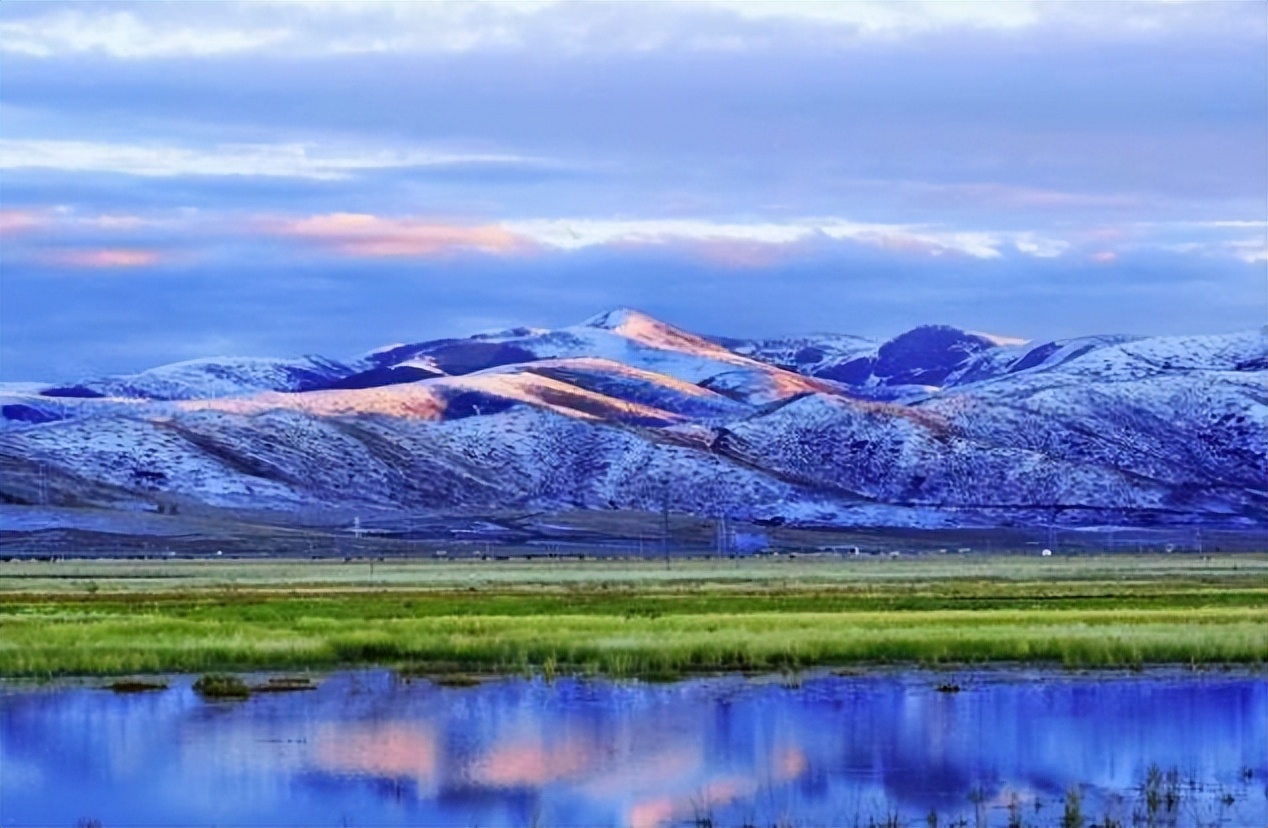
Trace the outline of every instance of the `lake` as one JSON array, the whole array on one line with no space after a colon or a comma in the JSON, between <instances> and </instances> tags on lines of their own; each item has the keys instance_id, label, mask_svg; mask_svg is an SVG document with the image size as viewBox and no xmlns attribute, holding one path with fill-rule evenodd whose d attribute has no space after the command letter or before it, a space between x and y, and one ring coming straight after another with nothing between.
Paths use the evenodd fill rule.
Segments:
<instances>
[{"instance_id":1,"label":"lake","mask_svg":"<svg viewBox=\"0 0 1268 828\"><path fill-rule=\"evenodd\" d=\"M728 676L664 684L601 680L504 678L461 689L370 669L323 676L316 691L259 695L237 702L206 702L191 689L193 676L173 676L168 690L126 695L90 686L7 683L0 687L0 825L329 825L791 826L877 824L936 825L1059 825L1069 789L1076 785L1087 822L1109 815L1124 824L1261 826L1268 822L1268 696L1264 677L1247 673L1148 671L1138 674L1077 674L1045 670L898 671L846 676L818 673L793 678Z\"/></svg>"}]
</instances>

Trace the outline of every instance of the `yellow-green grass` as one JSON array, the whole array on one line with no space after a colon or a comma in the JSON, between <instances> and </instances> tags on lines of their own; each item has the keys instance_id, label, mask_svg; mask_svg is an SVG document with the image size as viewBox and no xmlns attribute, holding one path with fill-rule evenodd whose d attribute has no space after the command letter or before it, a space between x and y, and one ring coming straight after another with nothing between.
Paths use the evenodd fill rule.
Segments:
<instances>
[{"instance_id":1,"label":"yellow-green grass","mask_svg":"<svg viewBox=\"0 0 1268 828\"><path fill-rule=\"evenodd\" d=\"M1118 667L1151 664L1262 664L1268 654L1268 558L1241 555L1224 558L948 559L940 557L902 561L690 562L543 563L379 564L371 575L368 563L99 563L0 564L0 675L34 676L311 668L380 664L427 671L570 671L619 675L669 675L712 670L771 670L881 662L929 665L998 662L1047 662L1080 667Z\"/></svg>"},{"instance_id":2,"label":"yellow-green grass","mask_svg":"<svg viewBox=\"0 0 1268 828\"><path fill-rule=\"evenodd\" d=\"M840 584L851 585L865 582L970 580L1017 581L1161 581L1174 578L1251 583L1268 581L1268 555L1084 555L1069 557L962 555L951 553L892 558L877 556L848 557L784 556L775 558L658 560L654 559L456 561L413 559L383 561L330 559L200 560L89 560L0 562L0 593L167 590L184 588L285 586L326 588L351 586L444 588L589 585L638 586L706 584L716 586Z\"/></svg>"}]
</instances>

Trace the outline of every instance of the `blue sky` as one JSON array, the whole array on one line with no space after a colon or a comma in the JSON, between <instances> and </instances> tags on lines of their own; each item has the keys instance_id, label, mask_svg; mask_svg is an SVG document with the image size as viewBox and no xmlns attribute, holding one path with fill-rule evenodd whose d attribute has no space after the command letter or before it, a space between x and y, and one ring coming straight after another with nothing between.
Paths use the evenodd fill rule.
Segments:
<instances>
[{"instance_id":1,"label":"blue sky","mask_svg":"<svg viewBox=\"0 0 1268 828\"><path fill-rule=\"evenodd\" d=\"M1268 308L1268 6L1263 3L722 3L662 4L0 4L0 378L61 381L207 355L353 355L376 346L516 325L565 326L608 307L632 305L693 330L751 337L826 330L883 337L928 321L1036 339L1100 332L1161 333L1217 332L1264 324Z\"/></svg>"}]
</instances>

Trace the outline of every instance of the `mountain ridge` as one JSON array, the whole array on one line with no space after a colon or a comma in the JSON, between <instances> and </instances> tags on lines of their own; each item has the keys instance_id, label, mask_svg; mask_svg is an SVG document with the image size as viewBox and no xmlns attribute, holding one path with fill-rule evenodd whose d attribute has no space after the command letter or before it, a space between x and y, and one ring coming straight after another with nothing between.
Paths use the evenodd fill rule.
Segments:
<instances>
[{"instance_id":1,"label":"mountain ridge","mask_svg":"<svg viewBox=\"0 0 1268 828\"><path fill-rule=\"evenodd\" d=\"M359 503L386 510L493 508L657 510L671 487L675 511L801 525L856 526L1032 525L1044 522L1268 526L1268 328L1223 335L1170 337L1097 336L1021 343L941 325L920 326L883 342L838 333L752 340L701 336L624 307L557 330L522 328L388 346L353 359L206 358L66 386L0 385L0 463L15 471L0 481L0 497L9 502L141 509L173 497L215 508L290 510ZM57 470L55 490L33 493L30 474L35 467Z\"/></svg>"}]
</instances>

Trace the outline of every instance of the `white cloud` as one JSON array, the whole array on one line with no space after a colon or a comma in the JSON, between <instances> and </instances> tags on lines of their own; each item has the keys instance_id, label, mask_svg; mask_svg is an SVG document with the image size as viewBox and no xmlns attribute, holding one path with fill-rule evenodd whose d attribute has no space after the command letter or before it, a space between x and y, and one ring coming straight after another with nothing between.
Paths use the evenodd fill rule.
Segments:
<instances>
[{"instance_id":1,"label":"white cloud","mask_svg":"<svg viewBox=\"0 0 1268 828\"><path fill-rule=\"evenodd\" d=\"M279 3L222 3L200 9L199 4L156 4L141 11L65 10L0 22L0 51L39 57L93 53L124 59L196 57L255 51L305 55L374 52L464 52L480 49L527 46L529 41L521 24L524 19L549 8L551 3L455 3L283 2Z\"/></svg>"},{"instance_id":2,"label":"white cloud","mask_svg":"<svg viewBox=\"0 0 1268 828\"><path fill-rule=\"evenodd\" d=\"M928 31L948 27L1015 29L1032 25L1039 21L1041 9L1037 4L1020 0L1000 2L895 2L835 2L831 0L792 2L785 0L714 0L711 5L728 10L743 18L763 20L778 19L800 21L823 25L846 27L863 34L897 34Z\"/></svg>"},{"instance_id":3,"label":"white cloud","mask_svg":"<svg viewBox=\"0 0 1268 828\"><path fill-rule=\"evenodd\" d=\"M1029 233L1022 233L1013 238L1013 245L1019 252L1039 258L1053 258L1062 255L1070 246L1068 242L1061 240L1039 237Z\"/></svg>"},{"instance_id":4,"label":"white cloud","mask_svg":"<svg viewBox=\"0 0 1268 828\"><path fill-rule=\"evenodd\" d=\"M1261 238L1256 239L1249 239L1237 240L1227 243L1226 248L1233 256L1249 264L1268 262L1268 242Z\"/></svg>"},{"instance_id":5,"label":"white cloud","mask_svg":"<svg viewBox=\"0 0 1268 828\"><path fill-rule=\"evenodd\" d=\"M798 2L755 0L645 4L517 2L379 2L181 3L148 4L131 10L112 10L96 5L19 16L0 22L0 52L47 58L75 54L100 54L119 59L182 58L250 52L308 56L359 53L455 53L512 49L556 54L573 52L634 53L660 50L729 51L769 48L775 42L849 45L860 38L882 40L975 30L1015 33L1050 26L1098 37L1132 37L1206 29L1228 31L1245 30L1246 14L1234 4L1203 3L1193 7L1144 2L1112 4L1010 0L991 2Z\"/></svg>"},{"instance_id":6,"label":"white cloud","mask_svg":"<svg viewBox=\"0 0 1268 828\"><path fill-rule=\"evenodd\" d=\"M151 24L128 12L101 12L60 11L43 16L0 22L0 51L40 57L91 52L98 52L120 58L151 58L212 55L255 50L280 44L292 35L288 30L276 28L222 28L202 22L192 25Z\"/></svg>"},{"instance_id":7,"label":"white cloud","mask_svg":"<svg viewBox=\"0 0 1268 828\"><path fill-rule=\"evenodd\" d=\"M329 179L345 178L358 171L382 169L450 166L476 164L544 164L545 160L500 153L468 153L427 150L358 149L295 143L277 144L228 144L202 149L155 144L140 145L48 140L0 140L0 169L42 168L78 172L105 172L154 177L191 175L204 176L248 176Z\"/></svg>"},{"instance_id":8,"label":"white cloud","mask_svg":"<svg viewBox=\"0 0 1268 828\"><path fill-rule=\"evenodd\" d=\"M1045 257L1060 255L1069 245L1063 241L1026 233L951 230L923 225L863 223L837 218L811 218L785 222L728 223L702 220L602 220L560 218L500 222L503 228L543 246L572 250L602 245L678 243L741 243L767 245L786 245L811 242L817 238L852 242L868 246L916 252L931 255L957 254L982 259L993 259L1003 256L1002 248L1009 246L1026 255Z\"/></svg>"}]
</instances>

